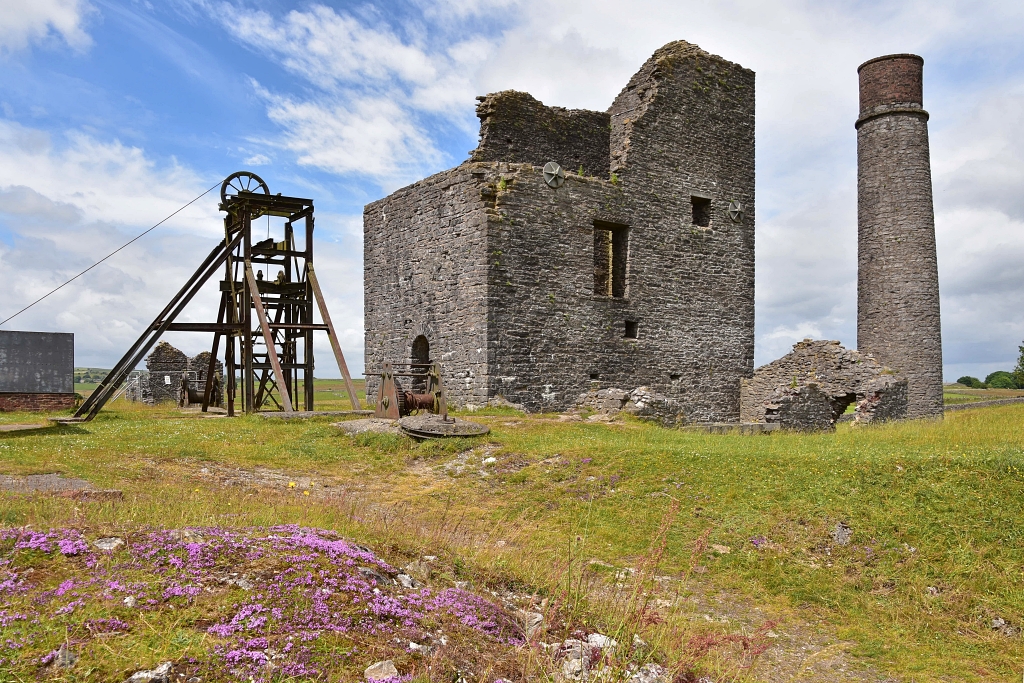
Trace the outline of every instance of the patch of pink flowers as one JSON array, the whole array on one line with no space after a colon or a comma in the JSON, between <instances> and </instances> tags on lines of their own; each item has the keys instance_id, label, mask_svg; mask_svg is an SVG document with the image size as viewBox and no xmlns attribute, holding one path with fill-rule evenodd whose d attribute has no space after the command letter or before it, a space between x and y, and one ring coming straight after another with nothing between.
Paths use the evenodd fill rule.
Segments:
<instances>
[{"instance_id":1,"label":"patch of pink flowers","mask_svg":"<svg viewBox=\"0 0 1024 683\"><path fill-rule=\"evenodd\" d=\"M354 643L374 635L388 642L401 642L465 630L496 643L519 644L518 630L512 618L494 603L462 589L404 589L394 578L398 572L369 550L326 530L289 525L266 528L224 528L152 529L129 536L121 549L101 554L92 549L77 529L42 531L0 528L0 594L18 610L0 610L0 657L17 663L23 644L34 641L51 648L47 634L66 634L85 639L98 634L130 632L141 613L200 608L207 599L228 607L221 618L202 627L212 638L213 648L192 667L242 681L266 681L292 677L321 679L344 657L359 657ZM39 553L51 556L50 584L34 584L26 562L39 566ZM26 619L25 612L41 615L33 620Z\"/></svg>"}]
</instances>

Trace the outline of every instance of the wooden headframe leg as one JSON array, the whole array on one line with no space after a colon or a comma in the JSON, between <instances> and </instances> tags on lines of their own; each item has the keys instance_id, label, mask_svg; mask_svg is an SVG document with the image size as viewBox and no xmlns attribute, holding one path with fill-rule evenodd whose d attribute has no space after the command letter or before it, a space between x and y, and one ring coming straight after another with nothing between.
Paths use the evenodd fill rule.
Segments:
<instances>
[{"instance_id":1,"label":"wooden headframe leg","mask_svg":"<svg viewBox=\"0 0 1024 683\"><path fill-rule=\"evenodd\" d=\"M307 263L308 278L313 290L321 316L328 329L328 333L339 369L342 374L353 410L360 410L361 406L341 349L340 342L337 336L314 271L312 263Z\"/></svg>"}]
</instances>

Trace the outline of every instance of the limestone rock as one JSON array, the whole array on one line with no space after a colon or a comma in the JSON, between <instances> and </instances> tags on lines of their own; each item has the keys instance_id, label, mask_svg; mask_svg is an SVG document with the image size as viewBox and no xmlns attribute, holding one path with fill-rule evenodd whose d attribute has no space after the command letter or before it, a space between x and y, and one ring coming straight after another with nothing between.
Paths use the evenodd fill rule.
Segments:
<instances>
[{"instance_id":1,"label":"limestone rock","mask_svg":"<svg viewBox=\"0 0 1024 683\"><path fill-rule=\"evenodd\" d=\"M366 669L364 673L365 678L369 681L378 681L396 677L400 674L392 660L385 660L373 664Z\"/></svg>"},{"instance_id":2,"label":"limestone rock","mask_svg":"<svg viewBox=\"0 0 1024 683\"><path fill-rule=\"evenodd\" d=\"M580 396L576 405L578 409L591 410L603 415L612 415L622 412L630 413L642 419L669 427L679 426L685 422L685 414L682 406L678 401L655 392L647 387L638 387L630 391L617 388L608 388L590 391Z\"/></svg>"},{"instance_id":3,"label":"limestone rock","mask_svg":"<svg viewBox=\"0 0 1024 683\"><path fill-rule=\"evenodd\" d=\"M655 663L647 663L629 677L629 683L670 683L671 678L667 670L663 667Z\"/></svg>"},{"instance_id":4,"label":"limestone rock","mask_svg":"<svg viewBox=\"0 0 1024 683\"><path fill-rule=\"evenodd\" d=\"M97 539L93 544L97 548L102 551L111 551L124 544L123 539L116 537L108 537L106 538Z\"/></svg>"},{"instance_id":5,"label":"limestone rock","mask_svg":"<svg viewBox=\"0 0 1024 683\"><path fill-rule=\"evenodd\" d=\"M173 666L172 662L168 661L162 663L153 670L145 670L134 673L125 683L169 683L171 673Z\"/></svg>"},{"instance_id":6,"label":"limestone rock","mask_svg":"<svg viewBox=\"0 0 1024 683\"><path fill-rule=\"evenodd\" d=\"M844 546L848 545L852 538L852 529L844 522L838 522L830 534L837 545Z\"/></svg>"}]
</instances>

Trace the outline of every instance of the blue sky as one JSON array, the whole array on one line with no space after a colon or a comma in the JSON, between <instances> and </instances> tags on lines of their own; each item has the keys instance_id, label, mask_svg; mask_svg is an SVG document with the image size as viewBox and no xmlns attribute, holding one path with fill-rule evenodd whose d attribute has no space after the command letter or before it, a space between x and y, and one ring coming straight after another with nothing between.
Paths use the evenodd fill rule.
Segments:
<instances>
[{"instance_id":1,"label":"blue sky","mask_svg":"<svg viewBox=\"0 0 1024 683\"><path fill-rule=\"evenodd\" d=\"M419 178L462 162L476 143L475 95L510 88L529 91L549 105L603 109L653 50L672 39L688 40L757 71L757 364L775 359L802 337L831 338L856 346L856 66L866 59L891 52L915 52L925 57L925 106L930 112L947 379L1011 367L1024 332L1024 140L1024 9L1012 2L755 2L462 0L458 2L357 3L182 0L5 0L0 19L0 229L1 319L145 229L234 170L249 169L263 176L273 191L315 198L318 212L318 268L351 365L362 367L361 206ZM79 365L110 366L202 259L222 229L213 193L76 283L7 324L4 328L74 331ZM212 318L216 299L212 292L188 310L192 319ZM169 339L191 353L203 350L206 338L182 334ZM317 362L325 377L332 366L326 353Z\"/></svg>"}]
</instances>

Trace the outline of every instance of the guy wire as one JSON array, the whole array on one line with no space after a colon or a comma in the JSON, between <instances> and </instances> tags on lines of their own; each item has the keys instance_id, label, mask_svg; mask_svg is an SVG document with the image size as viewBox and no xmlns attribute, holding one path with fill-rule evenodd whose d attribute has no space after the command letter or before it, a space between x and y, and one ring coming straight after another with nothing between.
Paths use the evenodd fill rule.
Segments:
<instances>
[{"instance_id":1,"label":"guy wire","mask_svg":"<svg viewBox=\"0 0 1024 683\"><path fill-rule=\"evenodd\" d=\"M102 263L150 232L186 208L200 199L218 186L222 184L222 180L218 182L196 197L154 225L109 254L65 282L23 308L0 323L0 327L22 313L72 282Z\"/></svg>"}]
</instances>

